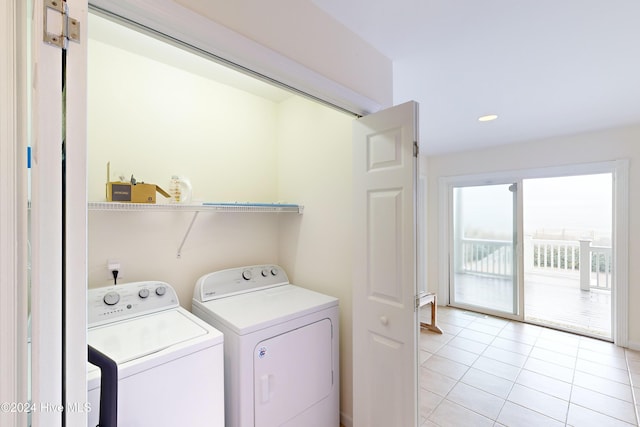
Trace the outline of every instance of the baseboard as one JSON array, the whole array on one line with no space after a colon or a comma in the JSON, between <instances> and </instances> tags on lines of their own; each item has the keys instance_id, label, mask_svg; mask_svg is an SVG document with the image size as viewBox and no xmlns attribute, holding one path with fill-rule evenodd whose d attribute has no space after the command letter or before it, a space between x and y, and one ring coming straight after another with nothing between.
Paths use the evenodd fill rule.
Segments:
<instances>
[{"instance_id":1,"label":"baseboard","mask_svg":"<svg viewBox=\"0 0 640 427\"><path fill-rule=\"evenodd\" d=\"M629 342L628 340L626 348L637 351L640 351L640 342L630 341Z\"/></svg>"},{"instance_id":2,"label":"baseboard","mask_svg":"<svg viewBox=\"0 0 640 427\"><path fill-rule=\"evenodd\" d=\"M340 418L341 426L344 427L353 427L353 421L352 417L341 412L340 414Z\"/></svg>"}]
</instances>

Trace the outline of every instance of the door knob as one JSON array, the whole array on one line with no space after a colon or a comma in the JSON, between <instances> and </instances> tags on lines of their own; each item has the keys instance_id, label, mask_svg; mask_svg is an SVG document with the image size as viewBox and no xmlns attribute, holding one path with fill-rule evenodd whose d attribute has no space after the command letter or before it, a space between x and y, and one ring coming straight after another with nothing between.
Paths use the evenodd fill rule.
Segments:
<instances>
[{"instance_id":1,"label":"door knob","mask_svg":"<svg viewBox=\"0 0 640 427\"><path fill-rule=\"evenodd\" d=\"M388 318L385 316L381 316L380 319L381 324L385 326L387 326L389 322Z\"/></svg>"}]
</instances>

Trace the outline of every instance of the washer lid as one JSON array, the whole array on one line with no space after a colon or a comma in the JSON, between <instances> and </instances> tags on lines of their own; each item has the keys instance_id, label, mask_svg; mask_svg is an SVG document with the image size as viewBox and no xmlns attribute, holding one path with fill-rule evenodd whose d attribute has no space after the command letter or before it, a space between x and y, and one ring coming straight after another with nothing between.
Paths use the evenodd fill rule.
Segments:
<instances>
[{"instance_id":1,"label":"washer lid","mask_svg":"<svg viewBox=\"0 0 640 427\"><path fill-rule=\"evenodd\" d=\"M192 302L197 307L206 321L220 322L240 336L293 319L334 306L338 307L338 299L336 298L293 285L288 284L266 289L209 301L202 303L196 300Z\"/></svg>"},{"instance_id":2,"label":"washer lid","mask_svg":"<svg viewBox=\"0 0 640 427\"><path fill-rule=\"evenodd\" d=\"M143 316L132 319L91 328L88 331L88 344L105 354L120 364L152 354L173 346L207 335L211 332L196 323L180 310L170 310ZM222 342L222 334L218 333L218 340ZM214 339L213 333L210 338Z\"/></svg>"}]
</instances>

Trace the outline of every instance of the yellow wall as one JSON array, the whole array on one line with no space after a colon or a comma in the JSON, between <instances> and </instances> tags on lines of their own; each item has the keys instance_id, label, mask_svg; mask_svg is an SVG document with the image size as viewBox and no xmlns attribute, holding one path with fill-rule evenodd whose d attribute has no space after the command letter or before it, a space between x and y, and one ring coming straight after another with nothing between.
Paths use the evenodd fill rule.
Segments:
<instances>
[{"instance_id":1,"label":"yellow wall","mask_svg":"<svg viewBox=\"0 0 640 427\"><path fill-rule=\"evenodd\" d=\"M142 280L164 280L176 288L182 306L190 310L193 287L200 276L211 271L251 264L278 263L286 270L292 283L338 297L340 301L341 411L349 416L352 412L351 330L351 127L354 117L296 96L279 103L261 98L157 61L92 40L89 47L89 200L103 202L106 176L105 163L111 161L113 179L122 174L166 186L172 173L190 177L196 199L207 201L283 201L305 205L304 214L238 213L200 212L178 259L177 251L193 216L193 212L111 211L89 211L88 271L90 288L112 284L106 266L107 260L115 259L121 262L121 283Z\"/></svg>"},{"instance_id":2,"label":"yellow wall","mask_svg":"<svg viewBox=\"0 0 640 427\"><path fill-rule=\"evenodd\" d=\"M173 174L188 176L193 186L194 198L201 201L241 201L276 202L276 172L274 167L276 154L276 103L189 72L94 40L90 40L88 67L88 139L89 143L88 184L90 201L105 201L106 163L111 162L111 180L117 179L122 174L128 180L133 173L138 180L157 184L166 189Z\"/></svg>"},{"instance_id":3,"label":"yellow wall","mask_svg":"<svg viewBox=\"0 0 640 427\"><path fill-rule=\"evenodd\" d=\"M278 193L283 199L304 204L305 211L298 221L291 221L287 218L281 218L279 250L281 264L288 272L291 282L340 298L340 329L341 411L351 417L352 411L352 304L351 296L352 278L352 236L351 232L352 216L352 117L300 98L293 98L280 104L278 119L279 138L278 161Z\"/></svg>"},{"instance_id":4,"label":"yellow wall","mask_svg":"<svg viewBox=\"0 0 640 427\"><path fill-rule=\"evenodd\" d=\"M111 180L123 175L128 180L133 173L138 180L156 184L168 189L171 174L185 175L192 182L194 200L272 202L277 201L276 140L277 104L200 76L91 39L89 48L88 111L88 183L90 201L105 201L106 162L111 161ZM193 285L199 276L211 271L243 265L279 262L277 217L270 214L238 215L206 212L200 215L183 247L181 260L177 258L177 251L193 216L193 212L111 212L89 211L89 287L105 286L110 283L105 267L108 258L121 262L121 281L164 280L175 287L182 305L190 309ZM168 202L158 194L158 202Z\"/></svg>"}]
</instances>

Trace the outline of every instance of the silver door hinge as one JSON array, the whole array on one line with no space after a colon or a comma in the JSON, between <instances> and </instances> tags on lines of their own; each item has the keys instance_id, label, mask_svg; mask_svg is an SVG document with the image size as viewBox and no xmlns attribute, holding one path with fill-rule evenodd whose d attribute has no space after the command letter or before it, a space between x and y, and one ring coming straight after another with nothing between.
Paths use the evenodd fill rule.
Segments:
<instances>
[{"instance_id":1,"label":"silver door hinge","mask_svg":"<svg viewBox=\"0 0 640 427\"><path fill-rule=\"evenodd\" d=\"M80 43L80 22L68 16L68 7L66 1L62 0L44 0L43 29L43 42L59 47L66 50L69 40Z\"/></svg>"},{"instance_id":2,"label":"silver door hinge","mask_svg":"<svg viewBox=\"0 0 640 427\"><path fill-rule=\"evenodd\" d=\"M413 155L414 157L418 157L419 153L419 146L417 141L414 141L413 151Z\"/></svg>"}]
</instances>

